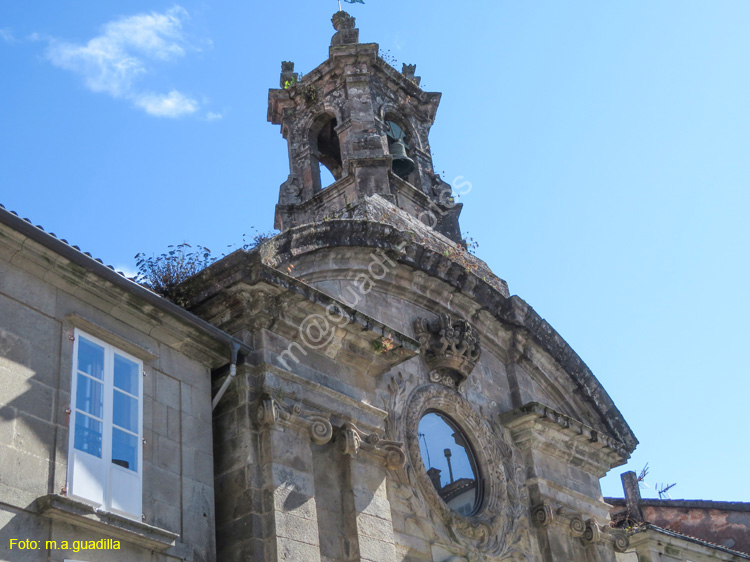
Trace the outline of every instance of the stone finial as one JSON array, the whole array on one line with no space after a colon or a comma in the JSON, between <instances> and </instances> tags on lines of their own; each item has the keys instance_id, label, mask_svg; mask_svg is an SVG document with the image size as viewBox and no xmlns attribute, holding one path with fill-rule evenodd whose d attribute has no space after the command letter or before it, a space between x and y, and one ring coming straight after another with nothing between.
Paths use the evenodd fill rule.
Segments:
<instances>
[{"instance_id":1,"label":"stone finial","mask_svg":"<svg viewBox=\"0 0 750 562\"><path fill-rule=\"evenodd\" d=\"M416 67L415 63L411 65L404 63L402 69L402 74L409 80L417 85L419 85L421 81L421 77L415 76Z\"/></svg>"},{"instance_id":2,"label":"stone finial","mask_svg":"<svg viewBox=\"0 0 750 562\"><path fill-rule=\"evenodd\" d=\"M355 28L355 18L343 10L333 14L332 20L333 26L337 32L332 36L331 46L338 46L350 44L355 44L359 42L359 30Z\"/></svg>"},{"instance_id":3,"label":"stone finial","mask_svg":"<svg viewBox=\"0 0 750 562\"><path fill-rule=\"evenodd\" d=\"M464 320L452 320L448 314L441 314L436 322L430 322L424 318L418 318L415 322L415 335L421 344L423 356L427 365L431 371L430 379L434 382L443 382L448 374L457 383L463 382L473 370L481 354L479 335L473 331L470 324Z\"/></svg>"},{"instance_id":4,"label":"stone finial","mask_svg":"<svg viewBox=\"0 0 750 562\"><path fill-rule=\"evenodd\" d=\"M286 89L295 84L298 80L298 73L294 73L294 62L286 61L281 62L282 68L280 79L280 84L281 88Z\"/></svg>"},{"instance_id":5,"label":"stone finial","mask_svg":"<svg viewBox=\"0 0 750 562\"><path fill-rule=\"evenodd\" d=\"M333 15L332 20L333 25L336 31L340 31L344 29L355 29L355 18L346 12L344 11L339 11Z\"/></svg>"}]
</instances>

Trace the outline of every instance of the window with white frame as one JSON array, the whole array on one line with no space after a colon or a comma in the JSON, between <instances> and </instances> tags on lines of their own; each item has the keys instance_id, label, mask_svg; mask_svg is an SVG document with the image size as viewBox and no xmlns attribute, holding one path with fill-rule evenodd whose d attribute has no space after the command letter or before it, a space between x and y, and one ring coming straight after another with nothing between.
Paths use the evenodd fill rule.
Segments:
<instances>
[{"instance_id":1,"label":"window with white frame","mask_svg":"<svg viewBox=\"0 0 750 562\"><path fill-rule=\"evenodd\" d=\"M68 495L94 504L97 508L140 520L142 509L142 392L143 366L140 360L96 338L76 329L74 342L68 477Z\"/></svg>"}]
</instances>

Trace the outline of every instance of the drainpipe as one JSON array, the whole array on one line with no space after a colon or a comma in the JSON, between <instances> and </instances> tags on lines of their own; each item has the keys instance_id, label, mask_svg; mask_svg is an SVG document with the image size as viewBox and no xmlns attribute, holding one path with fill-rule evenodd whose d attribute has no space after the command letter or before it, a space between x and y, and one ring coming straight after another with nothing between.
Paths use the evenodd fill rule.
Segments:
<instances>
[{"instance_id":1,"label":"drainpipe","mask_svg":"<svg viewBox=\"0 0 750 562\"><path fill-rule=\"evenodd\" d=\"M229 375L227 376L212 402L212 411L214 410L226 391L229 385L236 376L237 368L237 360L240 347L238 343L233 342L231 346L231 354Z\"/></svg>"}]
</instances>

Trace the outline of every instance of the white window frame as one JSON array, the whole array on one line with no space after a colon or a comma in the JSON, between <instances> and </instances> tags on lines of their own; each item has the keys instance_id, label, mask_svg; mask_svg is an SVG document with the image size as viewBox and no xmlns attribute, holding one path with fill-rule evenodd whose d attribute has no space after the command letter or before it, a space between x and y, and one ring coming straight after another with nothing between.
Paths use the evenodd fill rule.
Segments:
<instances>
[{"instance_id":1,"label":"white window frame","mask_svg":"<svg viewBox=\"0 0 750 562\"><path fill-rule=\"evenodd\" d=\"M115 513L136 520L141 520L142 508L143 442L143 361L106 342L75 327L74 334L74 347L72 357L72 374L70 408L67 484L68 495L91 505L100 510ZM75 448L76 417L83 414L78 412L76 403L77 397L79 344L81 337L104 348L102 428L102 453L101 458ZM116 354L138 365L138 405L137 409L138 427L136 446L137 462L137 472L112 463L112 446L114 398L115 389L114 384L114 359Z\"/></svg>"}]
</instances>

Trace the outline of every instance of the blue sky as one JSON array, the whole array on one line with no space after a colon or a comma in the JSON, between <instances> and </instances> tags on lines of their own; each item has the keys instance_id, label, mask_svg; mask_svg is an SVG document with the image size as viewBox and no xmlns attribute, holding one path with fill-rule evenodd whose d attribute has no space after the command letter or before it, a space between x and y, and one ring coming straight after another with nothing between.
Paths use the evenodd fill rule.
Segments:
<instances>
[{"instance_id":1,"label":"blue sky","mask_svg":"<svg viewBox=\"0 0 750 562\"><path fill-rule=\"evenodd\" d=\"M478 255L561 333L598 376L642 443L627 468L651 467L648 483L677 482L672 497L750 501L748 417L750 378L742 350L750 339L748 294L750 82L750 4L744 0L599 2L592 0L475 3L370 1L351 7L364 41L377 42L400 62L416 63L425 89L444 92L431 138L436 170L448 180L461 176L473 184L463 203L462 228L479 242ZM176 242L203 244L219 254L253 230L270 231L279 187L288 174L286 146L277 128L266 122L267 88L277 87L281 60L294 60L299 71L309 71L326 58L336 2L290 0L285 2L38 1L0 3L0 203L119 268L133 270L136 252L159 253ZM618 468L602 482L605 495L621 495Z\"/></svg>"}]
</instances>

